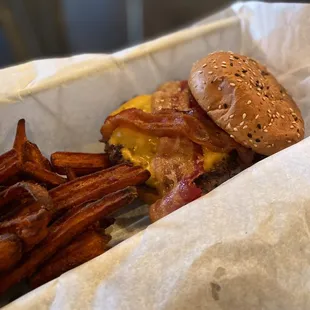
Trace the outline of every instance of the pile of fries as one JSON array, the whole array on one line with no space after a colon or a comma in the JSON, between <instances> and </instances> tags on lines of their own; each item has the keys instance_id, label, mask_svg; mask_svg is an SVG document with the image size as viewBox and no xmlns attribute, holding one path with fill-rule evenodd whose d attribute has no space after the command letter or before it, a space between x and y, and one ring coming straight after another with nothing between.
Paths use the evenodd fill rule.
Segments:
<instances>
[{"instance_id":1,"label":"pile of fries","mask_svg":"<svg viewBox=\"0 0 310 310\"><path fill-rule=\"evenodd\" d=\"M57 277L67 271L101 254L107 249L111 237L104 232L113 222L111 214L134 200L137 196L136 186L144 183L150 176L148 171L141 168L125 164L111 166L107 154L96 154L61 152L57 152L51 155L51 162L43 155L37 145L29 141L26 135L25 120L19 120L17 127L13 149L0 156L0 294L4 293L11 287L22 280L27 280L33 289Z\"/></svg>"}]
</instances>

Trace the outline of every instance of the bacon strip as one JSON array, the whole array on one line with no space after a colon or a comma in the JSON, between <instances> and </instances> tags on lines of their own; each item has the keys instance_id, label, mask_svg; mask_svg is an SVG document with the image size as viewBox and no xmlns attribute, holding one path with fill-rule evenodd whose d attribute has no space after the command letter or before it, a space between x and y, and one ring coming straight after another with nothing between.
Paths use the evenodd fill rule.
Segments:
<instances>
[{"instance_id":1,"label":"bacon strip","mask_svg":"<svg viewBox=\"0 0 310 310\"><path fill-rule=\"evenodd\" d=\"M56 152L51 155L51 161L56 171L61 174L65 174L65 168L71 168L78 175L83 175L92 173L106 168L110 166L109 158L107 154L80 153L74 152Z\"/></svg>"},{"instance_id":2,"label":"bacon strip","mask_svg":"<svg viewBox=\"0 0 310 310\"><path fill-rule=\"evenodd\" d=\"M100 200L86 206L73 215L60 225L53 226L52 224L48 237L33 250L25 261L8 273L2 276L0 283L0 294L4 292L15 284L19 282L23 279L32 275L42 263L43 263L59 250L69 244L74 237L80 234L88 227L107 215L109 215L125 205L131 203L137 196L136 188L129 187L106 196Z\"/></svg>"},{"instance_id":3,"label":"bacon strip","mask_svg":"<svg viewBox=\"0 0 310 310\"><path fill-rule=\"evenodd\" d=\"M195 171L203 169L203 161L201 148L193 143L193 142L185 138L172 138L164 137L159 139L159 142L156 154L151 163L151 167L158 184L157 189L162 197L163 196L176 186L179 181L195 173Z\"/></svg>"},{"instance_id":4,"label":"bacon strip","mask_svg":"<svg viewBox=\"0 0 310 310\"><path fill-rule=\"evenodd\" d=\"M108 141L114 130L120 126L134 129L159 137L184 137L199 145L203 146L214 152L229 152L237 147L237 143L211 121L209 122L202 122L195 117L191 115L179 112L168 110L161 113L147 113L141 110L132 108L125 110L113 116L109 116L102 127L101 131L104 141Z\"/></svg>"},{"instance_id":5,"label":"bacon strip","mask_svg":"<svg viewBox=\"0 0 310 310\"><path fill-rule=\"evenodd\" d=\"M98 233L93 230L88 230L77 237L65 248L61 250L45 263L42 267L31 279L31 287L35 288L58 277L62 274L102 254L105 250L107 245L111 238L106 235L102 235Z\"/></svg>"},{"instance_id":6,"label":"bacon strip","mask_svg":"<svg viewBox=\"0 0 310 310\"><path fill-rule=\"evenodd\" d=\"M162 218L176 210L193 201L198 198L202 195L202 191L195 185L191 179L188 178L181 181L164 197L153 204L149 208L149 215L152 222L154 222Z\"/></svg>"}]
</instances>

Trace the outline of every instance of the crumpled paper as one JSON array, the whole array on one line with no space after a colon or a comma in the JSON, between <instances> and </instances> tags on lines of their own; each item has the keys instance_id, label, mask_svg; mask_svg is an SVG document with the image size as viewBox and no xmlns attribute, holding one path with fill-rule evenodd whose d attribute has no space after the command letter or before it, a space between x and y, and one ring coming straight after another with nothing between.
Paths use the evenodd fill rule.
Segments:
<instances>
[{"instance_id":1,"label":"crumpled paper","mask_svg":"<svg viewBox=\"0 0 310 310\"><path fill-rule=\"evenodd\" d=\"M231 310L266 309L275 310L310 309L310 143L308 139L258 163L222 185L207 195L195 201L143 230L99 257L67 273L8 305L5 309L154 309L158 310L179 309L212 309ZM293 96L303 113L308 137L310 121L310 81L309 77L310 51L310 5L300 4L266 4L254 3L237 3L217 16L207 20L208 24L201 24L169 36L106 57L101 63L100 70L79 76L73 70L70 77L61 77L61 84L43 84L17 93L22 98L14 103L15 93L10 94L11 101L3 100L0 110L0 152L10 148L16 121L21 117L26 117L30 124L30 137L47 153L61 149L69 150L94 149L92 144L99 136L99 128L107 114L122 102L135 95L153 91L157 85L167 80L187 78L192 62L217 49L230 50L246 54L266 64Z\"/></svg>"}]
</instances>

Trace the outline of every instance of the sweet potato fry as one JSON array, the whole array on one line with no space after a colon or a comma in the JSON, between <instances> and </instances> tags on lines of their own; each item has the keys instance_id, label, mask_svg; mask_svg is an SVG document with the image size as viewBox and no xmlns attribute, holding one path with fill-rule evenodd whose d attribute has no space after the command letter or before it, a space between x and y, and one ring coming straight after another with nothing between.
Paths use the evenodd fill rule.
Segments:
<instances>
[{"instance_id":1,"label":"sweet potato fry","mask_svg":"<svg viewBox=\"0 0 310 310\"><path fill-rule=\"evenodd\" d=\"M66 168L66 172L65 175L67 176L67 180L70 181L72 181L76 179L77 177L76 173L75 172L72 168Z\"/></svg>"},{"instance_id":2,"label":"sweet potato fry","mask_svg":"<svg viewBox=\"0 0 310 310\"><path fill-rule=\"evenodd\" d=\"M53 172L43 168L37 165L32 162L26 162L22 164L21 169L22 172L30 176L36 180L45 184L53 186L57 186L66 182L66 178L63 177Z\"/></svg>"},{"instance_id":3,"label":"sweet potato fry","mask_svg":"<svg viewBox=\"0 0 310 310\"><path fill-rule=\"evenodd\" d=\"M30 198L38 202L40 207L43 206L50 211L52 208L52 201L49 195L47 190L43 187L37 184L26 182L20 182L0 192L0 210L2 210L14 200L16 201L20 201L24 199L28 199Z\"/></svg>"},{"instance_id":4,"label":"sweet potato fry","mask_svg":"<svg viewBox=\"0 0 310 310\"><path fill-rule=\"evenodd\" d=\"M73 238L81 233L89 226L93 224L102 218L112 213L127 204L133 201L137 196L136 188L129 187L117 192L112 193L97 201L86 206L78 212L74 214L63 223L58 225L52 225L48 237L34 249L29 255L28 259L24 261L18 266L1 278L0 285L0 294L4 292L15 284L19 282L26 277L30 277L35 272L37 268L59 250L69 244Z\"/></svg>"},{"instance_id":5,"label":"sweet potato fry","mask_svg":"<svg viewBox=\"0 0 310 310\"><path fill-rule=\"evenodd\" d=\"M134 186L145 182L150 176L149 172L139 167L134 167L123 164L86 176L77 179L62 185L50 191L50 194L53 201L55 210L59 211L62 210L67 210L88 201L99 199L103 196L112 192L119 190L128 186Z\"/></svg>"},{"instance_id":6,"label":"sweet potato fry","mask_svg":"<svg viewBox=\"0 0 310 310\"><path fill-rule=\"evenodd\" d=\"M80 176L92 173L106 168L110 166L109 158L107 154L77 153L79 152L56 152L51 155L51 162L57 173L64 174L66 173L66 168L72 168L76 174Z\"/></svg>"},{"instance_id":7,"label":"sweet potato fry","mask_svg":"<svg viewBox=\"0 0 310 310\"><path fill-rule=\"evenodd\" d=\"M52 171L52 169L51 165L49 161L41 152L37 145L29 141L25 141L22 148L23 158L23 162L27 162L29 161L39 166L40 168Z\"/></svg>"},{"instance_id":8,"label":"sweet potato fry","mask_svg":"<svg viewBox=\"0 0 310 310\"><path fill-rule=\"evenodd\" d=\"M10 269L21 259L22 255L22 244L20 240L16 235L12 234L3 234L5 235L0 235L0 272L3 272Z\"/></svg>"},{"instance_id":9,"label":"sweet potato fry","mask_svg":"<svg viewBox=\"0 0 310 310\"><path fill-rule=\"evenodd\" d=\"M13 149L5 153L0 156L0 184L2 184L9 179L17 174L20 170L20 163L19 158L17 152Z\"/></svg>"},{"instance_id":10,"label":"sweet potato fry","mask_svg":"<svg viewBox=\"0 0 310 310\"><path fill-rule=\"evenodd\" d=\"M11 220L0 223L0 234L8 233L12 233L17 235L23 242L25 252L28 252L30 250L41 241L48 235L48 225L51 219L51 213L45 209L41 209L35 213L29 215L24 217L15 218Z\"/></svg>"},{"instance_id":11,"label":"sweet potato fry","mask_svg":"<svg viewBox=\"0 0 310 310\"><path fill-rule=\"evenodd\" d=\"M25 121L24 119L20 119L18 122L16 132L13 148L17 153L20 160L22 159L23 147L24 143L27 141L26 130L26 126Z\"/></svg>"},{"instance_id":12,"label":"sweet potato fry","mask_svg":"<svg viewBox=\"0 0 310 310\"><path fill-rule=\"evenodd\" d=\"M109 241L110 241L110 237L106 235L102 235L98 233L93 230L88 230L83 233L75 238L67 247L61 250L45 263L39 271L31 278L30 283L32 288L35 288L56 278L62 274L94 258L98 256L104 252Z\"/></svg>"}]
</instances>

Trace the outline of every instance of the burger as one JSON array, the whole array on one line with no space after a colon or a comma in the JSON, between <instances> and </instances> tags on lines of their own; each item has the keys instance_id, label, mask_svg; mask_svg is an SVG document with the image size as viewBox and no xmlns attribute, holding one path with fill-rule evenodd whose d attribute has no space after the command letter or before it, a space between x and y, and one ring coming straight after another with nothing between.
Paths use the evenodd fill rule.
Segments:
<instances>
[{"instance_id":1,"label":"burger","mask_svg":"<svg viewBox=\"0 0 310 310\"><path fill-rule=\"evenodd\" d=\"M171 81L162 85L152 94L138 96L130 100L108 116L101 129L103 140L106 144L106 150L112 162L120 163L125 161L149 170L151 176L139 193L150 204L149 211L151 220L155 221L161 218L211 190L264 157L269 156L298 142L304 137L304 123L299 109L293 99L266 68L251 58L230 52L215 52L193 64L188 80L184 81Z\"/></svg>"}]
</instances>

